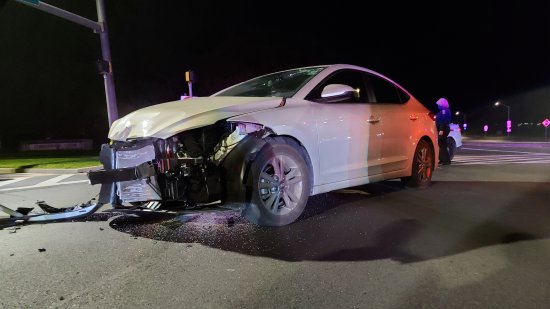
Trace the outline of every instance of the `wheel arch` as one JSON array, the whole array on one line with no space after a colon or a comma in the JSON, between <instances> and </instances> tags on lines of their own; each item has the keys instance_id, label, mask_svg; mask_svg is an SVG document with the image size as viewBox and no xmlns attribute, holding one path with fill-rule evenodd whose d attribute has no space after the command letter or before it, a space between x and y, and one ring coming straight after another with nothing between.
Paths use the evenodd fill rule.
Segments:
<instances>
[{"instance_id":1,"label":"wheel arch","mask_svg":"<svg viewBox=\"0 0 550 309\"><path fill-rule=\"evenodd\" d=\"M271 137L279 139L283 139L286 141L290 141L290 142L295 144L294 146L299 147L297 148L301 151L304 158L306 162L308 168L309 174L308 173L310 184L309 192L310 196L312 194L312 190L315 178L315 174L313 166L310 155L308 152L307 148L295 137L290 135L273 135L269 137Z\"/></svg>"},{"instance_id":2,"label":"wheel arch","mask_svg":"<svg viewBox=\"0 0 550 309\"><path fill-rule=\"evenodd\" d=\"M250 134L241 141L227 156L221 164L223 175L222 186L224 187L222 196L222 203L244 203L250 201L251 189L252 185L250 172L251 166L260 152L268 145L270 140L278 140L293 146L297 148L302 154L308 168L310 184L309 193L311 195L314 177L314 172L311 161L307 150L298 139L288 135L277 135L273 134L263 137L259 134Z\"/></svg>"},{"instance_id":3,"label":"wheel arch","mask_svg":"<svg viewBox=\"0 0 550 309\"><path fill-rule=\"evenodd\" d=\"M409 176L401 177L401 180L404 185L408 187L418 188L422 188L428 185L435 170L437 161L438 151L435 151L435 144L430 137L426 136L422 136L416 144L414 153L411 158L410 171ZM428 148L431 153L431 164L429 165L424 164L422 156L419 156L419 148L421 144L425 144L427 146L422 146ZM427 168L431 168L429 172L425 172ZM430 173L427 176L426 173Z\"/></svg>"},{"instance_id":4,"label":"wheel arch","mask_svg":"<svg viewBox=\"0 0 550 309\"><path fill-rule=\"evenodd\" d=\"M429 145L432 151L433 155L433 161L432 163L435 168L435 164L439 161L439 155L438 151L436 151L435 143L433 141L430 137L425 135L419 139L422 140L426 141Z\"/></svg>"}]
</instances>

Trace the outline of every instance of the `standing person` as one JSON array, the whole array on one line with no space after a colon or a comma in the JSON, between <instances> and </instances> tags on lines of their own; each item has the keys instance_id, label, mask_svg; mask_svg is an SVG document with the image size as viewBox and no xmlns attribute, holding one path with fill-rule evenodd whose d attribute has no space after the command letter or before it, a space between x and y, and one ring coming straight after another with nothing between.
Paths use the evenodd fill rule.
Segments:
<instances>
[{"instance_id":1,"label":"standing person","mask_svg":"<svg viewBox=\"0 0 550 309\"><path fill-rule=\"evenodd\" d=\"M436 116L436 124L438 132L439 158L439 163L443 165L450 165L451 163L447 145L447 137L450 132L451 114L448 101L444 98L440 98L436 103L439 110Z\"/></svg>"}]
</instances>

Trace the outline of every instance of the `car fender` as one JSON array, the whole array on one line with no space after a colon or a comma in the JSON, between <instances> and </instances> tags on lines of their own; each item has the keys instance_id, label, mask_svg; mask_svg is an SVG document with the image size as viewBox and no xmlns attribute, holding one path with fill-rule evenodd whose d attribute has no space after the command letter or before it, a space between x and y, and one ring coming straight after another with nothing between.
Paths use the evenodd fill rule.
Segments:
<instances>
[{"instance_id":1,"label":"car fender","mask_svg":"<svg viewBox=\"0 0 550 309\"><path fill-rule=\"evenodd\" d=\"M269 128L278 136L289 136L299 143L305 150L311 163L312 175L312 185L316 186L316 179L315 175L318 175L319 166L316 122L312 112L310 102L296 99L287 99L286 104L278 108L241 115L227 119L227 121L234 122L247 122L259 124Z\"/></svg>"},{"instance_id":2,"label":"car fender","mask_svg":"<svg viewBox=\"0 0 550 309\"><path fill-rule=\"evenodd\" d=\"M245 137L230 151L221 164L223 184L222 204L233 203L244 203L250 199L251 189L249 179L250 164L252 163L259 152L267 143L261 136L261 130Z\"/></svg>"}]
</instances>

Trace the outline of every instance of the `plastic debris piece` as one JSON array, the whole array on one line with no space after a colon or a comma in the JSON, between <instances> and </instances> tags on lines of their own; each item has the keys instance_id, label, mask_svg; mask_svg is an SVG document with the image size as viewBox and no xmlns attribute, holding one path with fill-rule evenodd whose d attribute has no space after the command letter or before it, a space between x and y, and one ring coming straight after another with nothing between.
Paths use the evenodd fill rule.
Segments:
<instances>
[{"instance_id":1,"label":"plastic debris piece","mask_svg":"<svg viewBox=\"0 0 550 309\"><path fill-rule=\"evenodd\" d=\"M40 252L44 252L47 250L44 248L39 248L38 251Z\"/></svg>"},{"instance_id":2,"label":"plastic debris piece","mask_svg":"<svg viewBox=\"0 0 550 309\"><path fill-rule=\"evenodd\" d=\"M65 208L56 208L51 206L47 204L43 201L37 201L36 203L44 212L52 214L53 213L60 213L65 211L67 209Z\"/></svg>"},{"instance_id":3,"label":"plastic debris piece","mask_svg":"<svg viewBox=\"0 0 550 309\"><path fill-rule=\"evenodd\" d=\"M28 215L34 208L30 207L32 208L24 207L19 207L15 210L18 212L24 215Z\"/></svg>"}]
</instances>

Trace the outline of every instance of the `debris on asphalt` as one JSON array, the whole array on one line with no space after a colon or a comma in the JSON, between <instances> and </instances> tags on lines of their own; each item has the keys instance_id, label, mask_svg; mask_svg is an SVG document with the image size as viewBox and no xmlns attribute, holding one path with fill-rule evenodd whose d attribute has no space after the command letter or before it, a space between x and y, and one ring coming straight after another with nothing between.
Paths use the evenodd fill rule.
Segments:
<instances>
[{"instance_id":1,"label":"debris on asphalt","mask_svg":"<svg viewBox=\"0 0 550 309\"><path fill-rule=\"evenodd\" d=\"M61 213L66 211L68 209L66 208L59 208L53 207L49 205L43 201L37 201L36 203L44 212L52 214L55 213Z\"/></svg>"},{"instance_id":2,"label":"debris on asphalt","mask_svg":"<svg viewBox=\"0 0 550 309\"><path fill-rule=\"evenodd\" d=\"M99 230L102 231L105 229L101 227L100 228L99 226Z\"/></svg>"},{"instance_id":3,"label":"debris on asphalt","mask_svg":"<svg viewBox=\"0 0 550 309\"><path fill-rule=\"evenodd\" d=\"M14 253L11 253L10 256L14 256Z\"/></svg>"},{"instance_id":4,"label":"debris on asphalt","mask_svg":"<svg viewBox=\"0 0 550 309\"><path fill-rule=\"evenodd\" d=\"M24 215L28 215L34 208L23 207L19 207L15 210L18 212Z\"/></svg>"},{"instance_id":5,"label":"debris on asphalt","mask_svg":"<svg viewBox=\"0 0 550 309\"><path fill-rule=\"evenodd\" d=\"M10 234L16 233L17 230L22 229L19 227L10 227L12 228L8 228Z\"/></svg>"},{"instance_id":6,"label":"debris on asphalt","mask_svg":"<svg viewBox=\"0 0 550 309\"><path fill-rule=\"evenodd\" d=\"M47 250L44 248L39 248L38 251L40 252L44 252Z\"/></svg>"},{"instance_id":7,"label":"debris on asphalt","mask_svg":"<svg viewBox=\"0 0 550 309\"><path fill-rule=\"evenodd\" d=\"M60 301L64 300L64 297L62 296L60 296L59 299L60 300L62 300Z\"/></svg>"}]
</instances>

